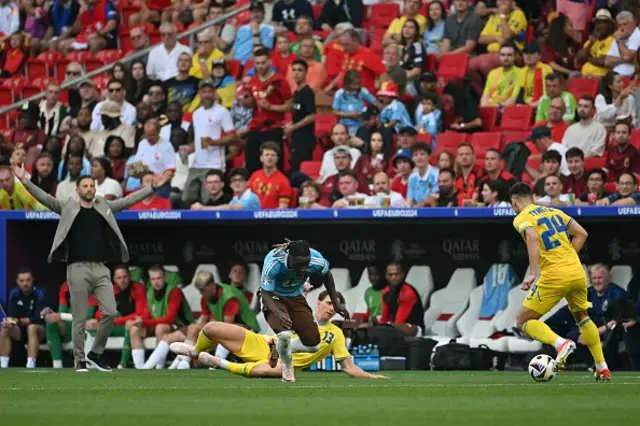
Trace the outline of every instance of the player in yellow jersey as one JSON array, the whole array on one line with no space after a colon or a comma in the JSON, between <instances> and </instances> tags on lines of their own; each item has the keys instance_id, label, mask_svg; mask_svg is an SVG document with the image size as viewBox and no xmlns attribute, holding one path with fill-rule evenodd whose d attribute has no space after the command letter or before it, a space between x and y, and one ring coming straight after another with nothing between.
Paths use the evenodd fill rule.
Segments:
<instances>
[{"instance_id":1,"label":"player in yellow jersey","mask_svg":"<svg viewBox=\"0 0 640 426\"><path fill-rule=\"evenodd\" d=\"M517 317L517 326L527 335L533 339L554 346L558 352L556 362L558 368L563 368L567 358L576 348L575 342L562 338L555 333L543 322L538 319L553 308L562 298L566 298L568 306L580 329L583 340L588 347L595 361L596 367L596 380L610 380L610 372L604 357L597 328L588 316L586 311L591 305L587 298L587 279L578 255L588 236L586 230L573 219L560 210L534 204L532 190L526 183L517 183L511 189L511 203L517 215L514 220L513 225L526 241L531 271L522 284L522 290L530 290ZM540 269L540 278L535 282L538 269Z\"/></svg>"},{"instance_id":2,"label":"player in yellow jersey","mask_svg":"<svg viewBox=\"0 0 640 426\"><path fill-rule=\"evenodd\" d=\"M280 378L282 374L282 364L270 366L269 358L272 351L269 342L273 342L273 337L260 335L244 328L231 324L219 322L210 322L204 327L199 336L195 347L184 343L173 343L170 347L174 353L191 357L206 367L222 368L236 374L252 377L269 377ZM333 354L343 371L350 376L357 378L384 379L388 377L368 373L356 366L347 350L345 338L341 329L329 321L336 314L327 290L319 294L315 316L321 338L320 349L313 353L293 353L293 364L295 369L306 369ZM219 343L245 363L233 363L210 354L206 351L214 348ZM344 303L343 294L337 293L338 298Z\"/></svg>"}]
</instances>

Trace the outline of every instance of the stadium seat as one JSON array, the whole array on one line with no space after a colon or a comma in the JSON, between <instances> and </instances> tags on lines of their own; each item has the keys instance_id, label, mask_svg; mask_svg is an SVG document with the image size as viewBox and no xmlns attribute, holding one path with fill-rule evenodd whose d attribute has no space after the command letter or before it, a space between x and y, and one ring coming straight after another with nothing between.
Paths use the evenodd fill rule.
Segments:
<instances>
[{"instance_id":1,"label":"stadium seat","mask_svg":"<svg viewBox=\"0 0 640 426\"><path fill-rule=\"evenodd\" d=\"M429 145L432 145L433 142L433 138L431 134L427 133L418 133L417 137L416 135L416 140L422 142L424 142Z\"/></svg>"},{"instance_id":2,"label":"stadium seat","mask_svg":"<svg viewBox=\"0 0 640 426\"><path fill-rule=\"evenodd\" d=\"M10 142L12 140L13 134L15 130L14 128L2 128L4 129L0 129L0 134L1 132L2 136L6 142Z\"/></svg>"},{"instance_id":3,"label":"stadium seat","mask_svg":"<svg viewBox=\"0 0 640 426\"><path fill-rule=\"evenodd\" d=\"M501 152L507 144L514 142L526 142L530 135L530 132L526 131L504 131L502 135Z\"/></svg>"},{"instance_id":4,"label":"stadium seat","mask_svg":"<svg viewBox=\"0 0 640 426\"><path fill-rule=\"evenodd\" d=\"M475 272L472 268L458 268L452 275L447 286L440 290L434 292L431 297L429 308L425 313L424 319L426 335L431 334L435 335L434 340L446 341L457 336L458 332L456 325L457 321L464 312L468 305L470 292L475 288L477 284Z\"/></svg>"},{"instance_id":5,"label":"stadium seat","mask_svg":"<svg viewBox=\"0 0 640 426\"><path fill-rule=\"evenodd\" d=\"M195 313L201 312L201 306L200 302L202 297L200 293L193 283L191 283L182 288L183 294L191 309Z\"/></svg>"},{"instance_id":6,"label":"stadium seat","mask_svg":"<svg viewBox=\"0 0 640 426\"><path fill-rule=\"evenodd\" d=\"M364 296L365 292L371 285L368 276L367 270L365 267L356 286L352 288L343 294L346 300L346 305L348 312L352 313L356 312L361 313L366 313L366 302L365 305L365 312L358 311L357 308L361 302L364 302Z\"/></svg>"},{"instance_id":7,"label":"stadium seat","mask_svg":"<svg viewBox=\"0 0 640 426\"><path fill-rule=\"evenodd\" d=\"M484 288L484 285L480 285L472 290L469 295L467 308L455 324L461 337L456 338L456 342L471 345L470 341L472 337L481 338L485 338L491 335L493 331L491 324L491 320L479 320L479 315L481 307Z\"/></svg>"},{"instance_id":8,"label":"stadium seat","mask_svg":"<svg viewBox=\"0 0 640 426\"><path fill-rule=\"evenodd\" d=\"M319 173L321 168L321 161L305 161L300 163L300 172L304 173L311 178L315 180L319 177Z\"/></svg>"},{"instance_id":9,"label":"stadium seat","mask_svg":"<svg viewBox=\"0 0 640 426\"><path fill-rule=\"evenodd\" d=\"M107 64L118 61L122 58L123 54L122 50L116 49L107 49L97 53L95 56L95 59L100 60L102 63Z\"/></svg>"},{"instance_id":10,"label":"stadium seat","mask_svg":"<svg viewBox=\"0 0 640 426\"><path fill-rule=\"evenodd\" d=\"M96 86L97 90L102 90L106 89L110 80L110 77L104 74L103 74L92 78L92 80Z\"/></svg>"},{"instance_id":11,"label":"stadium seat","mask_svg":"<svg viewBox=\"0 0 640 426\"><path fill-rule=\"evenodd\" d=\"M57 51L49 51L45 52L42 52L35 58L45 63L47 67L47 74L53 78L55 71L55 64L58 60L62 59L62 54Z\"/></svg>"},{"instance_id":12,"label":"stadium seat","mask_svg":"<svg viewBox=\"0 0 640 426\"><path fill-rule=\"evenodd\" d=\"M605 158L601 157L589 157L584 159L584 169L587 171L596 168L604 168L605 166Z\"/></svg>"},{"instance_id":13,"label":"stadium seat","mask_svg":"<svg viewBox=\"0 0 640 426\"><path fill-rule=\"evenodd\" d=\"M640 129L633 129L631 135L630 143L635 147L638 149L640 149Z\"/></svg>"},{"instance_id":14,"label":"stadium seat","mask_svg":"<svg viewBox=\"0 0 640 426\"><path fill-rule=\"evenodd\" d=\"M497 132L477 132L471 134L469 141L473 147L475 152L476 158L483 158L488 149L500 149L501 139L501 133Z\"/></svg>"},{"instance_id":15,"label":"stadium seat","mask_svg":"<svg viewBox=\"0 0 640 426\"><path fill-rule=\"evenodd\" d=\"M28 99L33 96L37 95L42 92L41 88L35 85L29 84L22 91L22 99L24 100Z\"/></svg>"},{"instance_id":16,"label":"stadium seat","mask_svg":"<svg viewBox=\"0 0 640 426\"><path fill-rule=\"evenodd\" d=\"M468 71L469 55L465 53L460 53L456 54L452 54L442 55L437 70L437 76L444 76L460 78L464 78Z\"/></svg>"},{"instance_id":17,"label":"stadium seat","mask_svg":"<svg viewBox=\"0 0 640 426\"><path fill-rule=\"evenodd\" d=\"M25 86L26 87L28 83L28 79L21 77L16 77L4 80L1 85L1 86L11 90L13 102L17 102L21 97L21 92Z\"/></svg>"},{"instance_id":18,"label":"stadium seat","mask_svg":"<svg viewBox=\"0 0 640 426\"><path fill-rule=\"evenodd\" d=\"M226 61L228 70L230 75L234 77L237 81L240 77L241 71L241 65L240 61L236 60L231 60L231 59Z\"/></svg>"},{"instance_id":19,"label":"stadium seat","mask_svg":"<svg viewBox=\"0 0 640 426\"><path fill-rule=\"evenodd\" d=\"M533 108L528 105L514 105L504 107L500 127L501 130L518 130L520 131L530 129L533 116Z\"/></svg>"},{"instance_id":20,"label":"stadium seat","mask_svg":"<svg viewBox=\"0 0 640 426\"><path fill-rule=\"evenodd\" d=\"M12 104L13 102L13 91L9 88L4 87L0 87L0 106L8 106ZM8 126L10 125L7 123L2 123Z\"/></svg>"},{"instance_id":21,"label":"stadium seat","mask_svg":"<svg viewBox=\"0 0 640 426\"><path fill-rule=\"evenodd\" d=\"M426 307L430 296L434 288L433 276L430 267L425 265L414 265L409 270L406 277L406 282L412 285L418 292L424 308Z\"/></svg>"},{"instance_id":22,"label":"stadium seat","mask_svg":"<svg viewBox=\"0 0 640 426\"><path fill-rule=\"evenodd\" d=\"M351 282L350 271L346 268L333 268L330 270L333 276L335 284L336 291L338 291L344 294L351 289Z\"/></svg>"},{"instance_id":23,"label":"stadium seat","mask_svg":"<svg viewBox=\"0 0 640 426\"><path fill-rule=\"evenodd\" d=\"M249 263L247 266L248 272L247 281L245 285L245 289L251 292L256 292L260 287L260 279L261 275L260 266L256 263Z\"/></svg>"},{"instance_id":24,"label":"stadium seat","mask_svg":"<svg viewBox=\"0 0 640 426\"><path fill-rule=\"evenodd\" d=\"M103 62L97 59L93 58L89 58L85 63L85 71L88 73L99 69L103 67L104 66Z\"/></svg>"},{"instance_id":25,"label":"stadium seat","mask_svg":"<svg viewBox=\"0 0 640 426\"><path fill-rule=\"evenodd\" d=\"M54 65L54 77L55 77L59 80L64 80L65 76L66 70L67 65L72 62L68 59L64 58L57 61Z\"/></svg>"},{"instance_id":26,"label":"stadium seat","mask_svg":"<svg viewBox=\"0 0 640 426\"><path fill-rule=\"evenodd\" d=\"M248 59L245 63L242 72L243 77L245 75L247 71L251 70L254 66L253 61L252 59Z\"/></svg>"},{"instance_id":27,"label":"stadium seat","mask_svg":"<svg viewBox=\"0 0 640 426\"><path fill-rule=\"evenodd\" d=\"M30 58L27 62L25 73L29 78L44 77L48 76L48 70L46 62L36 58Z\"/></svg>"},{"instance_id":28,"label":"stadium seat","mask_svg":"<svg viewBox=\"0 0 640 426\"><path fill-rule=\"evenodd\" d=\"M168 285L179 286L183 285L183 280L180 274L177 266L173 265L164 265L165 273L165 279Z\"/></svg>"},{"instance_id":29,"label":"stadium seat","mask_svg":"<svg viewBox=\"0 0 640 426\"><path fill-rule=\"evenodd\" d=\"M81 64L85 64L92 56L90 52L85 50L77 50L71 52L65 56L65 59L72 62L77 62Z\"/></svg>"},{"instance_id":30,"label":"stadium seat","mask_svg":"<svg viewBox=\"0 0 640 426\"><path fill-rule=\"evenodd\" d=\"M489 106L481 107L480 106L479 110L483 125L484 131L490 132L495 129L497 125L497 121L499 113L499 109L497 107Z\"/></svg>"},{"instance_id":31,"label":"stadium seat","mask_svg":"<svg viewBox=\"0 0 640 426\"><path fill-rule=\"evenodd\" d=\"M313 12L313 16L314 20L318 20L321 14L323 6L323 4L319 4L317 5L313 5L312 8Z\"/></svg>"},{"instance_id":32,"label":"stadium seat","mask_svg":"<svg viewBox=\"0 0 640 426\"><path fill-rule=\"evenodd\" d=\"M217 266L214 264L199 264L194 273L194 277L198 272L203 271L210 272L213 276L215 281L218 282L222 282Z\"/></svg>"},{"instance_id":33,"label":"stadium seat","mask_svg":"<svg viewBox=\"0 0 640 426\"><path fill-rule=\"evenodd\" d=\"M513 333L513 329L516 324L517 316L523 302L527 295L527 292L522 290L519 286L515 286L510 291L508 295L507 304L506 308L493 318L492 325L497 332L508 333ZM516 336L505 336L495 340L472 338L469 343L473 347L477 347L481 345L485 345L491 349L501 352L510 352L509 348L512 341L515 347L519 347L522 340L523 347L532 342Z\"/></svg>"},{"instance_id":34,"label":"stadium seat","mask_svg":"<svg viewBox=\"0 0 640 426\"><path fill-rule=\"evenodd\" d=\"M289 204L289 208L297 208L298 206L298 199L300 195L300 191L298 188L292 187L291 190L291 195Z\"/></svg>"},{"instance_id":35,"label":"stadium seat","mask_svg":"<svg viewBox=\"0 0 640 426\"><path fill-rule=\"evenodd\" d=\"M396 3L380 3L378 4L371 5L370 9L370 13L369 22L371 27L378 28L388 28L391 23L399 14L400 10L400 6Z\"/></svg>"},{"instance_id":36,"label":"stadium seat","mask_svg":"<svg viewBox=\"0 0 640 426\"><path fill-rule=\"evenodd\" d=\"M589 78L577 77L571 79L568 86L568 91L575 97L576 101L582 96L588 95L589 96L595 97L598 91L600 80L599 78Z\"/></svg>"},{"instance_id":37,"label":"stadium seat","mask_svg":"<svg viewBox=\"0 0 640 426\"><path fill-rule=\"evenodd\" d=\"M453 132L443 132L438 137L435 151L432 157L435 158L443 151L448 151L455 155L458 145L466 141L467 134L463 133Z\"/></svg>"},{"instance_id":38,"label":"stadium seat","mask_svg":"<svg viewBox=\"0 0 640 426\"><path fill-rule=\"evenodd\" d=\"M616 265L611 268L611 276L612 282L616 284L626 290L633 276L632 266L628 265Z\"/></svg>"}]
</instances>

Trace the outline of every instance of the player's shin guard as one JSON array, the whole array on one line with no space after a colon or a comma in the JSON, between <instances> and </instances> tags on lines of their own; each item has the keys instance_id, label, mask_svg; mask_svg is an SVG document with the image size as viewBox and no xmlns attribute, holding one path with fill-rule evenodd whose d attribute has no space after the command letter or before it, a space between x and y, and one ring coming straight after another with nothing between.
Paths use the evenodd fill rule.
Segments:
<instances>
[{"instance_id":1,"label":"player's shin guard","mask_svg":"<svg viewBox=\"0 0 640 426\"><path fill-rule=\"evenodd\" d=\"M522 331L529 337L542 343L548 344L553 346L556 341L559 337L555 332L553 332L549 326L543 322L539 320L527 320L521 327Z\"/></svg>"},{"instance_id":2,"label":"player's shin guard","mask_svg":"<svg viewBox=\"0 0 640 426\"><path fill-rule=\"evenodd\" d=\"M60 361L62 358L62 350L61 341L60 330L59 326L57 322L47 322L45 328L45 333L47 342L49 346L50 353L53 361Z\"/></svg>"},{"instance_id":3,"label":"player's shin guard","mask_svg":"<svg viewBox=\"0 0 640 426\"><path fill-rule=\"evenodd\" d=\"M128 331L126 331L124 337L123 345L122 350L121 356L120 365L125 366L127 366L131 359L131 353L130 336Z\"/></svg>"},{"instance_id":4,"label":"player's shin guard","mask_svg":"<svg viewBox=\"0 0 640 426\"><path fill-rule=\"evenodd\" d=\"M297 338L292 339L290 344L291 350L292 353L303 352L312 353L316 352L320 350L320 344L313 346L304 345L299 337Z\"/></svg>"},{"instance_id":5,"label":"player's shin guard","mask_svg":"<svg viewBox=\"0 0 640 426\"><path fill-rule=\"evenodd\" d=\"M195 345L195 349L198 353L203 352L207 352L215 346L216 344L215 342L211 340L204 334L204 330L202 330L199 334Z\"/></svg>"},{"instance_id":6,"label":"player's shin guard","mask_svg":"<svg viewBox=\"0 0 640 426\"><path fill-rule=\"evenodd\" d=\"M577 325L579 326L583 341L588 348L592 355L596 364L602 366L603 364L605 369L606 367L605 359L604 357L599 334L598 329L588 316Z\"/></svg>"}]
</instances>

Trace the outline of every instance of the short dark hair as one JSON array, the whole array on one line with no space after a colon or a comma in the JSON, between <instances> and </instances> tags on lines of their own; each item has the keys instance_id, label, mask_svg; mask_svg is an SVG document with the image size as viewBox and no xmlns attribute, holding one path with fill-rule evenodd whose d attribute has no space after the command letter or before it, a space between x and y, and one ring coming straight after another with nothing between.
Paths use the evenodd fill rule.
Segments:
<instances>
[{"instance_id":1,"label":"short dark hair","mask_svg":"<svg viewBox=\"0 0 640 426\"><path fill-rule=\"evenodd\" d=\"M475 153L475 150L473 146L470 143L466 142L462 142L457 146L457 150L461 148L462 147L467 147L471 149L472 153L476 154Z\"/></svg>"},{"instance_id":2,"label":"short dark hair","mask_svg":"<svg viewBox=\"0 0 640 426\"><path fill-rule=\"evenodd\" d=\"M456 173L453 168L444 168L439 171L439 174L448 173L451 175L452 179L455 179Z\"/></svg>"},{"instance_id":3,"label":"short dark hair","mask_svg":"<svg viewBox=\"0 0 640 426\"><path fill-rule=\"evenodd\" d=\"M549 150L544 153L542 157L542 161L543 163L548 160L558 162L556 163L560 163L562 162L562 158L560 153L554 150Z\"/></svg>"},{"instance_id":4,"label":"short dark hair","mask_svg":"<svg viewBox=\"0 0 640 426\"><path fill-rule=\"evenodd\" d=\"M547 81L551 81L558 80L562 82L564 80L564 76L561 73L557 72L553 72L549 74L548 74L545 79Z\"/></svg>"},{"instance_id":5,"label":"short dark hair","mask_svg":"<svg viewBox=\"0 0 640 426\"><path fill-rule=\"evenodd\" d=\"M80 176L76 183L76 187L78 188L81 184L83 180L87 179L91 179L93 182L94 178L90 175L84 175Z\"/></svg>"},{"instance_id":6,"label":"short dark hair","mask_svg":"<svg viewBox=\"0 0 640 426\"><path fill-rule=\"evenodd\" d=\"M630 122L627 120L617 120L615 124L614 129L619 125L623 125L627 127L629 135L632 131L632 126Z\"/></svg>"},{"instance_id":7,"label":"short dark hair","mask_svg":"<svg viewBox=\"0 0 640 426\"><path fill-rule=\"evenodd\" d=\"M526 197L533 198L533 193L530 186L523 182L518 182L511 187L509 194L511 199L518 198Z\"/></svg>"},{"instance_id":8,"label":"short dark hair","mask_svg":"<svg viewBox=\"0 0 640 426\"><path fill-rule=\"evenodd\" d=\"M339 180L339 179L346 176L350 176L351 177L358 182L359 182L359 178L358 174L354 171L349 169L350 170L344 170L338 173L338 182Z\"/></svg>"},{"instance_id":9,"label":"short dark hair","mask_svg":"<svg viewBox=\"0 0 640 426\"><path fill-rule=\"evenodd\" d=\"M108 88L111 84L116 83L120 84L123 88L125 87L124 82L122 80L113 78L114 79L110 79L107 85Z\"/></svg>"},{"instance_id":10,"label":"short dark hair","mask_svg":"<svg viewBox=\"0 0 640 426\"><path fill-rule=\"evenodd\" d=\"M626 175L630 176L631 177L634 184L638 184L638 180L635 174L629 171L622 171L618 176L616 182L619 183L621 178L622 177Z\"/></svg>"},{"instance_id":11,"label":"short dark hair","mask_svg":"<svg viewBox=\"0 0 640 426\"><path fill-rule=\"evenodd\" d=\"M154 175L156 174L149 170L148 170L144 172L139 176L139 180L142 181L144 177L146 177L148 175L156 176Z\"/></svg>"},{"instance_id":12,"label":"short dark hair","mask_svg":"<svg viewBox=\"0 0 640 426\"><path fill-rule=\"evenodd\" d=\"M488 148L485 153L485 154L489 152L493 152L497 154L498 154L499 158L502 159L502 154L498 149L494 148Z\"/></svg>"},{"instance_id":13,"label":"short dark hair","mask_svg":"<svg viewBox=\"0 0 640 426\"><path fill-rule=\"evenodd\" d=\"M557 179L562 185L562 181L560 177L556 175L548 175L544 177L544 182L546 185L546 180L549 178L553 178Z\"/></svg>"},{"instance_id":14,"label":"short dark hair","mask_svg":"<svg viewBox=\"0 0 640 426\"><path fill-rule=\"evenodd\" d=\"M514 51L514 53L517 53L518 50L517 50L515 45L512 42L508 41L503 43L502 43L499 50L501 50L504 48L512 48Z\"/></svg>"},{"instance_id":15,"label":"short dark hair","mask_svg":"<svg viewBox=\"0 0 640 426\"><path fill-rule=\"evenodd\" d=\"M308 69L308 65L306 61L302 59L296 59L292 64L292 68L294 64L295 65L299 65L302 66L305 71L305 73Z\"/></svg>"},{"instance_id":16,"label":"short dark hair","mask_svg":"<svg viewBox=\"0 0 640 426\"><path fill-rule=\"evenodd\" d=\"M571 147L573 148L568 149L565 155L566 160L567 159L579 157L582 160L584 160L584 153L580 148L576 147Z\"/></svg>"},{"instance_id":17,"label":"short dark hair","mask_svg":"<svg viewBox=\"0 0 640 426\"><path fill-rule=\"evenodd\" d=\"M270 55L269 50L266 48L258 48L253 54L254 57L266 56L269 57Z\"/></svg>"},{"instance_id":18,"label":"short dark hair","mask_svg":"<svg viewBox=\"0 0 640 426\"><path fill-rule=\"evenodd\" d=\"M318 301L322 301L323 300L328 296L329 296L329 292L327 290L323 290L318 296ZM337 291L336 290L336 295L340 303L344 305L345 304L345 300L344 297L341 292Z\"/></svg>"},{"instance_id":19,"label":"short dark hair","mask_svg":"<svg viewBox=\"0 0 640 426\"><path fill-rule=\"evenodd\" d=\"M165 269L162 265L156 264L154 265L153 265L148 268L148 272L161 272L164 274L166 274L166 270Z\"/></svg>"},{"instance_id":20,"label":"short dark hair","mask_svg":"<svg viewBox=\"0 0 640 426\"><path fill-rule=\"evenodd\" d=\"M430 100L434 105L438 105L439 99L439 95L436 94L438 93L431 92L427 92L422 95L421 101Z\"/></svg>"},{"instance_id":21,"label":"short dark hair","mask_svg":"<svg viewBox=\"0 0 640 426\"><path fill-rule=\"evenodd\" d=\"M16 274L16 279L19 275L24 274L31 274L33 277L33 274L32 269L26 266L23 266L19 268Z\"/></svg>"},{"instance_id":22,"label":"short dark hair","mask_svg":"<svg viewBox=\"0 0 640 426\"><path fill-rule=\"evenodd\" d=\"M580 97L579 100L584 100L589 101L593 106L595 103L595 101L593 96L589 95L584 95Z\"/></svg>"},{"instance_id":23,"label":"short dark hair","mask_svg":"<svg viewBox=\"0 0 640 426\"><path fill-rule=\"evenodd\" d=\"M232 169L229 175L230 179L236 176L239 176L248 181L250 177L249 172L244 168L236 168Z\"/></svg>"},{"instance_id":24,"label":"short dark hair","mask_svg":"<svg viewBox=\"0 0 640 426\"><path fill-rule=\"evenodd\" d=\"M589 171L587 176L588 178L593 174L599 174L604 182L606 182L607 178L607 174L603 169L599 168L594 168Z\"/></svg>"},{"instance_id":25,"label":"short dark hair","mask_svg":"<svg viewBox=\"0 0 640 426\"><path fill-rule=\"evenodd\" d=\"M423 141L418 141L411 147L411 151L412 155L418 151L422 151L426 152L429 157L432 153L432 149L430 145Z\"/></svg>"},{"instance_id":26,"label":"short dark hair","mask_svg":"<svg viewBox=\"0 0 640 426\"><path fill-rule=\"evenodd\" d=\"M122 263L123 264L118 264L114 266L112 271L112 275L115 275L115 272L120 269L125 269L128 273L129 271L128 267L126 264Z\"/></svg>"},{"instance_id":27,"label":"short dark hair","mask_svg":"<svg viewBox=\"0 0 640 426\"><path fill-rule=\"evenodd\" d=\"M209 169L205 176L205 181L210 176L218 176L223 182L224 180L224 173L219 169Z\"/></svg>"},{"instance_id":28,"label":"short dark hair","mask_svg":"<svg viewBox=\"0 0 640 426\"><path fill-rule=\"evenodd\" d=\"M279 158L281 154L281 150L279 146L274 142L269 141L264 143L260 146L260 154L262 154L265 150L269 150L274 151L277 155Z\"/></svg>"},{"instance_id":29,"label":"short dark hair","mask_svg":"<svg viewBox=\"0 0 640 426\"><path fill-rule=\"evenodd\" d=\"M288 242L288 252L290 256L297 258L310 258L311 255L310 250L310 246L308 242L304 240L297 240Z\"/></svg>"}]
</instances>

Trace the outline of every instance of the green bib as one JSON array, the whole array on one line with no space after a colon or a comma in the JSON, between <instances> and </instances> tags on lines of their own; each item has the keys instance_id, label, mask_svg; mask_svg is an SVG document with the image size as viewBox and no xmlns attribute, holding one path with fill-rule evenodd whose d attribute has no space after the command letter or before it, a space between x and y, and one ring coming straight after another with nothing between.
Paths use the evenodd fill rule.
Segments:
<instances>
[{"instance_id":1,"label":"green bib","mask_svg":"<svg viewBox=\"0 0 640 426\"><path fill-rule=\"evenodd\" d=\"M228 284L220 283L216 283L222 290L219 300L214 304L207 300L207 305L211 313L214 317L216 321L223 321L224 317L224 308L229 300L234 299L238 301L239 307L239 315L245 325L247 325L252 330L258 332L259 328L255 313L251 308L248 301L242 292L236 288Z\"/></svg>"},{"instance_id":2,"label":"green bib","mask_svg":"<svg viewBox=\"0 0 640 426\"><path fill-rule=\"evenodd\" d=\"M366 289L364 296L368 308L369 314L369 318L377 317L382 314L382 290L375 290L372 286Z\"/></svg>"},{"instance_id":3,"label":"green bib","mask_svg":"<svg viewBox=\"0 0 640 426\"><path fill-rule=\"evenodd\" d=\"M153 287L149 286L147 293L147 300L151 317L153 319L161 318L167 314L168 300L171 291L177 286L168 284L166 284L164 296L160 301L156 299ZM177 318L176 316L175 325L183 326L187 326L195 321L192 310L184 297Z\"/></svg>"}]
</instances>

